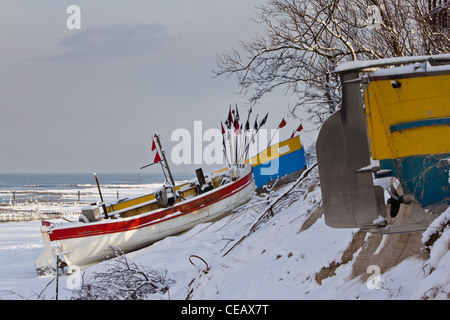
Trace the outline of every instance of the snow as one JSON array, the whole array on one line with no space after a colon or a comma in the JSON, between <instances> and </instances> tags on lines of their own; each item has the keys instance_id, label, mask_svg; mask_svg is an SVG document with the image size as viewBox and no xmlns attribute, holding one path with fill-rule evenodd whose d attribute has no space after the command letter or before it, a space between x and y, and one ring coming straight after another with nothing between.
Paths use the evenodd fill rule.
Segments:
<instances>
[{"instance_id":1,"label":"snow","mask_svg":"<svg viewBox=\"0 0 450 320\"><path fill-rule=\"evenodd\" d=\"M425 63L421 63L417 62L413 64L399 67L388 68L375 71L369 76L372 78L381 77L385 77L390 76L388 77L403 75L422 73L429 72L427 73L436 72L442 72L446 71L446 72L450 71L450 65L432 66L427 60ZM392 81L392 84L395 85L395 81ZM449 59L450 61L450 54Z\"/></svg>"},{"instance_id":2,"label":"snow","mask_svg":"<svg viewBox=\"0 0 450 320\"><path fill-rule=\"evenodd\" d=\"M423 56L397 57L374 60L359 60L344 62L337 66L334 72L337 73L342 73L352 71L360 70L369 68L385 66L390 65L395 65L412 63L417 62L424 62L430 59L444 61L450 61L450 54L437 54L439 55Z\"/></svg>"},{"instance_id":3,"label":"snow","mask_svg":"<svg viewBox=\"0 0 450 320\"><path fill-rule=\"evenodd\" d=\"M147 299L165 299L182 300L187 299L274 300L321 299L448 299L450 291L450 227L444 227L450 216L450 209L446 210L423 235L422 242L426 242L437 229L441 230L439 238L429 247L430 253L427 259L413 255L370 280L379 282L379 289L371 289L367 282L370 274L363 265L364 272L354 274L358 256L364 251L372 236L368 234L362 237L363 244L353 249L351 258L343 258L359 233L359 229L334 229L327 226L321 213L321 196L317 167L287 195L283 194L293 187L294 183L282 187L265 196L257 196L230 215L214 222L198 225L181 235L168 237L146 248L127 254L127 259L141 265L166 269L175 282L167 293L150 295ZM43 249L39 228L40 221L0 223L0 299L54 299L56 290L55 277L37 277L33 262ZM73 275L59 277L59 299L71 299L72 291L67 287L73 279ZM272 216L263 220L256 229L251 229L264 211L275 203ZM389 236L383 236L373 255L380 253L389 245ZM100 263L82 271L85 278L100 270L105 263Z\"/></svg>"}]
</instances>

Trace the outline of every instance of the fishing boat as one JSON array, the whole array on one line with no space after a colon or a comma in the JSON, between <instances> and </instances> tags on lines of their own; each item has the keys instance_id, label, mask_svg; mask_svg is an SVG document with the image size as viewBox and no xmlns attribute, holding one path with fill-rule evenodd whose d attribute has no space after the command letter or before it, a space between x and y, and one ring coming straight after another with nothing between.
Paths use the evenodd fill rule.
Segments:
<instances>
[{"instance_id":1,"label":"fishing boat","mask_svg":"<svg viewBox=\"0 0 450 320\"><path fill-rule=\"evenodd\" d=\"M304 149L300 140L300 136L295 136L293 137L275 144L251 158L246 160L246 164L252 163L256 190L258 191L263 191L264 186L276 187L296 180L306 168L306 161Z\"/></svg>"},{"instance_id":2,"label":"fishing boat","mask_svg":"<svg viewBox=\"0 0 450 320\"><path fill-rule=\"evenodd\" d=\"M450 153L450 66L431 65L428 61L390 69L381 69L368 75L369 82L365 89L365 100L367 120L372 158L379 161L380 169L385 170L381 176L389 175L397 178L401 183L404 195L411 195L425 208L432 209L450 203L449 167Z\"/></svg>"},{"instance_id":3,"label":"fishing boat","mask_svg":"<svg viewBox=\"0 0 450 320\"><path fill-rule=\"evenodd\" d=\"M362 228L368 232L385 234L424 231L436 216L450 205L450 104L450 53L441 55L392 58L377 60L347 62L338 66L334 72L340 76L342 87L342 108L324 123L319 134L316 148L326 222L332 228ZM398 188L392 184L386 190L391 197L385 202L383 187L375 184L376 178L393 177L399 184ZM401 205L409 212L402 224L389 225L387 218L393 222ZM386 213L389 206L389 217Z\"/></svg>"},{"instance_id":4,"label":"fishing boat","mask_svg":"<svg viewBox=\"0 0 450 320\"><path fill-rule=\"evenodd\" d=\"M234 209L250 200L254 193L254 184L252 166L230 166L227 170L209 175L204 175L202 169L196 170L197 178L176 187L162 151L164 166L168 171L171 183L164 185L154 193L107 206L102 202L82 208L82 214L77 222L73 222L60 225L46 221L42 221L41 232L44 243L44 252L34 261L38 275L53 274L56 270L56 261L61 261L69 267L74 266L82 268L115 256L115 251L129 252L145 247L168 236L179 234L199 224L215 220L230 212ZM154 136L160 146L159 136Z\"/></svg>"},{"instance_id":5,"label":"fishing boat","mask_svg":"<svg viewBox=\"0 0 450 320\"><path fill-rule=\"evenodd\" d=\"M294 135L303 129L302 124L294 131L289 139L271 145L272 139L274 138L277 131L285 126L286 122L283 118L265 149L253 156L249 156L250 152L250 145L256 148L255 138L268 119L268 113L258 124L257 115L252 130L250 128L250 116L252 112L252 108L249 109L247 119L244 125L239 126L239 113L237 107L233 111L230 106L227 120L225 122L225 129L222 124L222 131L224 155L228 163L233 163L236 165L252 164L256 190L259 193L265 191L266 187L270 189L296 180L306 168L306 161L304 149L301 143L299 136Z\"/></svg>"}]
</instances>

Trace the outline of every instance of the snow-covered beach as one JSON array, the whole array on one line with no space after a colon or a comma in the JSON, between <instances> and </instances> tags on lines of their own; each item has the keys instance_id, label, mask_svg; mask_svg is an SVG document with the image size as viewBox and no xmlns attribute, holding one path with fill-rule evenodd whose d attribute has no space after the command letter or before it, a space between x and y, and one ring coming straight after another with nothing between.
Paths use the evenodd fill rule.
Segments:
<instances>
[{"instance_id":1,"label":"snow-covered beach","mask_svg":"<svg viewBox=\"0 0 450 320\"><path fill-rule=\"evenodd\" d=\"M147 267L164 269L175 282L166 293L149 294L145 299L198 300L267 300L340 299L350 300L363 299L449 299L450 287L450 255L448 249L450 238L449 220L450 210L446 210L423 235L419 233L407 235L373 235L364 233L356 229L333 229L326 226L322 212L318 172L316 168L295 187L293 182L263 196L255 196L251 201L231 214L215 222L198 225L189 231L177 236L168 237L146 248L125 255L129 261ZM40 221L0 223L0 299L56 299L56 277L37 277L34 267L34 259L41 253L43 246L39 229ZM70 299L75 295L71 289L77 275L59 277L59 299ZM87 279L107 266L107 261L81 271L82 279ZM425 244L436 230L440 230L439 237L427 248Z\"/></svg>"}]
</instances>

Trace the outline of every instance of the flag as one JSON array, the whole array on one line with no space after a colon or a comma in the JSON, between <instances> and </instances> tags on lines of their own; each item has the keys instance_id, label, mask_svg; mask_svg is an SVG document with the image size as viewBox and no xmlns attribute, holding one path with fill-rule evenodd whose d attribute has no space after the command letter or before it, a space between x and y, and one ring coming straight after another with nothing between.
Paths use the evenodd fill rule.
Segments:
<instances>
[{"instance_id":1,"label":"flag","mask_svg":"<svg viewBox=\"0 0 450 320\"><path fill-rule=\"evenodd\" d=\"M234 131L236 135L239 135L240 131L239 121L237 120L236 119L235 125L235 129Z\"/></svg>"},{"instance_id":2,"label":"flag","mask_svg":"<svg viewBox=\"0 0 450 320\"><path fill-rule=\"evenodd\" d=\"M221 123L222 135L224 147L225 147L225 137L226 135L228 140L230 137L229 133L227 136L226 133L226 132L222 123L221 121ZM228 127L229 127L227 123L228 121L229 120L225 121L225 125Z\"/></svg>"},{"instance_id":3,"label":"flag","mask_svg":"<svg viewBox=\"0 0 450 320\"><path fill-rule=\"evenodd\" d=\"M283 118L281 122L278 127L278 128L282 128L287 124L284 118Z\"/></svg>"},{"instance_id":4,"label":"flag","mask_svg":"<svg viewBox=\"0 0 450 320\"><path fill-rule=\"evenodd\" d=\"M161 161L161 157L160 157L158 152L157 151L154 159L154 163L157 163Z\"/></svg>"},{"instance_id":5,"label":"flag","mask_svg":"<svg viewBox=\"0 0 450 320\"><path fill-rule=\"evenodd\" d=\"M260 127L265 124L266 120L267 122L268 112L265 117L261 120L259 127Z\"/></svg>"},{"instance_id":6,"label":"flag","mask_svg":"<svg viewBox=\"0 0 450 320\"><path fill-rule=\"evenodd\" d=\"M258 125L257 121L259 114L257 114L255 118L255 120L252 134L251 135L251 143L254 144L255 142L255 136L258 130Z\"/></svg>"},{"instance_id":7,"label":"flag","mask_svg":"<svg viewBox=\"0 0 450 320\"><path fill-rule=\"evenodd\" d=\"M228 117L227 121L228 121L227 127L228 127L229 130L231 127L232 124L233 126L233 119L231 111L231 105L230 107Z\"/></svg>"},{"instance_id":8,"label":"flag","mask_svg":"<svg viewBox=\"0 0 450 320\"><path fill-rule=\"evenodd\" d=\"M223 144L224 149L225 147L225 134L226 132L222 123L222 121L221 122L222 136Z\"/></svg>"},{"instance_id":9,"label":"flag","mask_svg":"<svg viewBox=\"0 0 450 320\"><path fill-rule=\"evenodd\" d=\"M259 115L258 113L255 119L254 128L254 130L257 130L258 129L258 125L257 120Z\"/></svg>"},{"instance_id":10,"label":"flag","mask_svg":"<svg viewBox=\"0 0 450 320\"><path fill-rule=\"evenodd\" d=\"M293 138L296 132L300 132L303 128L302 124L300 124L298 128L293 132L290 138Z\"/></svg>"},{"instance_id":11,"label":"flag","mask_svg":"<svg viewBox=\"0 0 450 320\"><path fill-rule=\"evenodd\" d=\"M161 158L159 154L157 149L156 148L156 144L154 139L153 138L152 143L151 151L155 151L156 149L156 154L154 159L154 163L160 162L161 160Z\"/></svg>"}]
</instances>

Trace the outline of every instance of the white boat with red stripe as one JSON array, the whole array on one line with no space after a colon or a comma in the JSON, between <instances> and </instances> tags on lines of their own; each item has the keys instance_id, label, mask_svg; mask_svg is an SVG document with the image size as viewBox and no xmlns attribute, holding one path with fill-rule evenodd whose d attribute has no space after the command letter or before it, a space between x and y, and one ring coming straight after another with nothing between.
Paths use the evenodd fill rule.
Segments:
<instances>
[{"instance_id":1,"label":"white boat with red stripe","mask_svg":"<svg viewBox=\"0 0 450 320\"><path fill-rule=\"evenodd\" d=\"M65 266L83 268L115 256L117 250L128 252L140 249L166 237L184 232L198 224L213 221L219 218L245 203L253 197L255 190L252 168L251 164L244 166L232 166L228 168L204 177L202 172L197 172L197 178L186 184L174 188L172 185L164 186L153 195L148 195L130 200L106 207L103 203L82 208L82 214L79 221L59 225L46 221L42 222L41 231L44 243L44 252L34 261L38 275L55 274L57 261L62 261Z\"/></svg>"}]
</instances>

